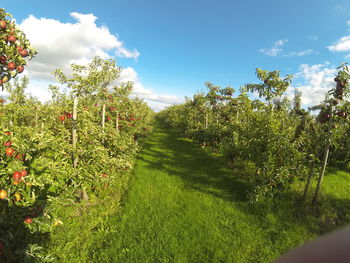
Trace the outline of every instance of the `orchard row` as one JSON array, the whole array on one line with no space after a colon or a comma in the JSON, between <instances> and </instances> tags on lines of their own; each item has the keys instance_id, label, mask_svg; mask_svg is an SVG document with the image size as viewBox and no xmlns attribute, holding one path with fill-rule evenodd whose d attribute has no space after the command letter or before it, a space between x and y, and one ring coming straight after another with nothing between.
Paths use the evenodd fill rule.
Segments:
<instances>
[{"instance_id":1,"label":"orchard row","mask_svg":"<svg viewBox=\"0 0 350 263\"><path fill-rule=\"evenodd\" d=\"M104 189L123 184L125 174L132 169L135 156L139 149L139 141L151 131L153 114L145 102L137 98L130 98L132 82L108 89L105 85L108 77L110 83L117 78L120 70L114 63L96 58L90 63L95 63L94 71L87 68L74 83L85 82L77 93L76 86L70 86L70 93L65 93L57 86L50 86L52 100L44 104L36 99L25 95L25 90L29 82L25 77L20 80L15 78L14 82L5 84L5 88L9 93L9 98L3 98L0 107L0 141L3 148L0 154L0 222L0 247L0 259L21 258L24 254L15 256L17 250L27 251L29 243L41 243L33 238L41 234L52 231L63 223L57 216L55 210L57 205L78 202L92 198L96 199ZM124 189L114 189L121 195ZM107 63L111 68L102 67ZM95 80L98 73L99 81Z\"/></svg>"},{"instance_id":2,"label":"orchard row","mask_svg":"<svg viewBox=\"0 0 350 263\"><path fill-rule=\"evenodd\" d=\"M224 89L207 82L208 94L199 93L187 100L185 104L173 106L161 112L161 117L171 125L179 129L183 134L204 146L209 146L216 151L223 153L231 165L240 162L245 162L251 168L252 172L249 179L253 189L249 192L250 200L254 202L264 196L271 196L277 193L290 188L296 180L305 182L303 198L307 197L313 177L317 177L317 186L311 202L316 203L319 194L323 176L328 162L333 166L348 167L350 163L350 129L348 116L350 112L350 104L348 100L350 72L346 65L341 65L330 89L322 103L306 109L301 109L301 92L296 89L294 98L292 102L282 95L291 84L292 76L288 75L282 78L278 71L269 72L257 68L256 74L262 83L245 84L236 98L232 96L234 90L229 87ZM248 92L259 94L260 99L253 100L248 96Z\"/></svg>"}]
</instances>

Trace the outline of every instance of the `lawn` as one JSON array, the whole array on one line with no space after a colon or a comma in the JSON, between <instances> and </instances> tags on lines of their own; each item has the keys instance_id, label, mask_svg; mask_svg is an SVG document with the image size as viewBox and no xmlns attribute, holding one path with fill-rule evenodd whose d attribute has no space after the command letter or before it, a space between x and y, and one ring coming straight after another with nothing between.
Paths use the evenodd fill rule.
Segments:
<instances>
[{"instance_id":1,"label":"lawn","mask_svg":"<svg viewBox=\"0 0 350 263\"><path fill-rule=\"evenodd\" d=\"M297 203L302 185L297 183L292 190L274 198L266 199L254 205L249 204L244 195L249 188L247 178L250 170L242 164L230 170L221 156L199 147L191 141L180 137L177 133L161 123L157 123L153 134L149 137L137 159L134 171L125 178L125 184L106 191L102 198L72 206L62 207L58 212L64 224L53 233L47 245L49 252L61 262L223 262L269 262L290 249L316 237L323 233L336 229L350 222L350 173L330 169L324 180L322 199L318 207L312 208L307 204Z\"/></svg>"}]
</instances>

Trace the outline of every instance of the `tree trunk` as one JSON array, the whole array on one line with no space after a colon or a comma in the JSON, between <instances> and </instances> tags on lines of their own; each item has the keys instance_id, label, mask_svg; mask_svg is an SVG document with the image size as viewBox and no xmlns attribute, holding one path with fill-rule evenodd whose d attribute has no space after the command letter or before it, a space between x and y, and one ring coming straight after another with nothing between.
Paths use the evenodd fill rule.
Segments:
<instances>
[{"instance_id":1,"label":"tree trunk","mask_svg":"<svg viewBox=\"0 0 350 263\"><path fill-rule=\"evenodd\" d=\"M310 165L309 175L308 176L307 181L305 186L303 195L302 200L303 201L307 200L306 199L309 188L311 181L312 178L314 173L314 163L313 161Z\"/></svg>"},{"instance_id":2,"label":"tree trunk","mask_svg":"<svg viewBox=\"0 0 350 263\"><path fill-rule=\"evenodd\" d=\"M208 129L208 113L206 113L205 122L205 129Z\"/></svg>"},{"instance_id":3,"label":"tree trunk","mask_svg":"<svg viewBox=\"0 0 350 263\"><path fill-rule=\"evenodd\" d=\"M38 114L36 110L35 117L35 127L37 127L38 123Z\"/></svg>"},{"instance_id":4,"label":"tree trunk","mask_svg":"<svg viewBox=\"0 0 350 263\"><path fill-rule=\"evenodd\" d=\"M326 144L324 150L324 154L322 164L322 170L320 176L319 176L316 189L312 202L313 206L317 201L317 200L320 190L322 182L325 172L327 164L329 153L330 144L331 130L332 125L332 121L330 118L328 125L328 132L326 140Z\"/></svg>"},{"instance_id":5,"label":"tree trunk","mask_svg":"<svg viewBox=\"0 0 350 263\"><path fill-rule=\"evenodd\" d=\"M119 113L117 110L116 115L116 130L118 134L119 132Z\"/></svg>"},{"instance_id":6,"label":"tree trunk","mask_svg":"<svg viewBox=\"0 0 350 263\"><path fill-rule=\"evenodd\" d=\"M72 137L72 142L73 150L74 152L76 151L77 141L77 113L78 101L78 97L75 97L73 101L73 120ZM78 163L78 157L76 153L74 153L73 152L73 167L76 168Z\"/></svg>"},{"instance_id":7,"label":"tree trunk","mask_svg":"<svg viewBox=\"0 0 350 263\"><path fill-rule=\"evenodd\" d=\"M83 188L81 196L81 200L82 199L86 201L90 199L89 198L85 188Z\"/></svg>"},{"instance_id":8,"label":"tree trunk","mask_svg":"<svg viewBox=\"0 0 350 263\"><path fill-rule=\"evenodd\" d=\"M103 132L104 132L105 126L105 111L106 113L105 105L106 107L105 103L103 103L102 108L102 124L101 124Z\"/></svg>"}]
</instances>

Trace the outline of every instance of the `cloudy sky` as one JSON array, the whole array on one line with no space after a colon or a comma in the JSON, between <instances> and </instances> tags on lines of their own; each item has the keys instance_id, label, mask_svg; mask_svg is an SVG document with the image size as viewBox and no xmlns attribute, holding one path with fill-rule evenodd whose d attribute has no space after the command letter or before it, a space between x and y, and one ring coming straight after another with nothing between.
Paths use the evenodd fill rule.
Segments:
<instances>
[{"instance_id":1,"label":"cloudy sky","mask_svg":"<svg viewBox=\"0 0 350 263\"><path fill-rule=\"evenodd\" d=\"M250 82L256 82L255 71L257 67L268 70L280 70L282 74L294 74L294 80L288 94L293 93L293 88L299 88L303 94L302 101L305 106L319 102L330 87L338 64L350 60L350 1L346 0L267 0L263 1L251 0L157 0L143 0L57 1L41 1L31 0L22 5L17 1L0 1L0 6L12 14L38 52L37 56L30 62L26 70L31 82L29 91L44 101L50 97L47 91L48 84L54 81L51 73L57 68L68 69L71 63L86 63L97 55L107 58L114 58L123 69L119 81L134 81L134 94L145 99L156 111L169 105L182 102L184 97L205 90L204 82L208 81L224 87L230 86L238 90L241 85Z\"/></svg>"}]
</instances>

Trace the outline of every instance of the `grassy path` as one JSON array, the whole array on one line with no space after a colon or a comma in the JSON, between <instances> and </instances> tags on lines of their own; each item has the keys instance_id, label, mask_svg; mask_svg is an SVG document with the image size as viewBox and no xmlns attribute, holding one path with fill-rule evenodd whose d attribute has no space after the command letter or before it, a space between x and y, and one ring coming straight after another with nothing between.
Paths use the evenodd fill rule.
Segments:
<instances>
[{"instance_id":1,"label":"grassy path","mask_svg":"<svg viewBox=\"0 0 350 263\"><path fill-rule=\"evenodd\" d=\"M138 158L134 176L122 212L111 220L109 225L114 226L104 240L95 244L94 251L90 252L92 262L245 262L269 262L285 251L316 235L310 226L312 222L306 223L292 215L292 203L287 201L282 205L269 203L261 205L252 209L242 197L247 187L240 177L244 176L244 171L234 171L226 169L224 161L220 157L208 152L189 141L180 137L162 125L158 124Z\"/></svg>"}]
</instances>

